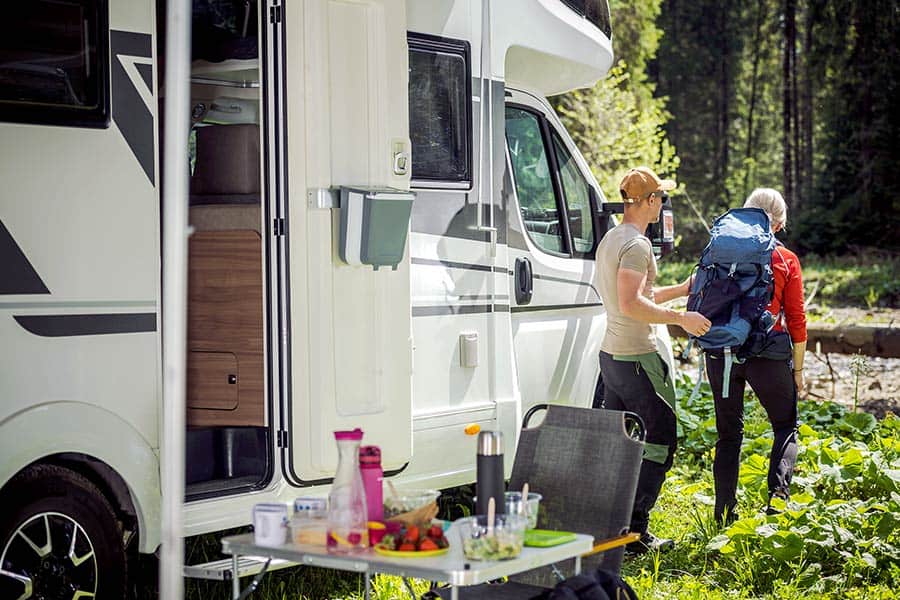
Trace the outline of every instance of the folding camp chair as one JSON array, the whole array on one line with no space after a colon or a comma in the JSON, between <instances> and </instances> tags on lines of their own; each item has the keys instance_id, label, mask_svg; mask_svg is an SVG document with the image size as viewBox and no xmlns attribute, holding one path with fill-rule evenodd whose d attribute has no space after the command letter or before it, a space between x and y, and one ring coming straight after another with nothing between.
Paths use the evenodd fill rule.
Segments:
<instances>
[{"instance_id":1,"label":"folding camp chair","mask_svg":"<svg viewBox=\"0 0 900 600\"><path fill-rule=\"evenodd\" d=\"M599 567L618 574L622 563L625 543L637 538L636 534L627 535L629 527L643 451L644 427L640 418L632 413L598 409L542 404L534 407L525 414L508 489L519 490L527 482L531 491L542 494L537 528L592 534L595 540L595 550L583 557L582 566L586 573ZM464 588L459 595L467 600L475 598L532 598L542 594L574 569L574 558L566 564L540 568L512 577L509 582ZM546 409L545 419L538 426L528 427L531 417Z\"/></svg>"}]
</instances>

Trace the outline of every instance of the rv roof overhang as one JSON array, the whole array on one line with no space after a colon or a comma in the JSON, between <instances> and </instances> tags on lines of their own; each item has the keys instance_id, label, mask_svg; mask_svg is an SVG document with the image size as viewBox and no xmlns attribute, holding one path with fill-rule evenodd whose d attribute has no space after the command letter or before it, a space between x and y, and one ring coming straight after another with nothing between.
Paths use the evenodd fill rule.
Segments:
<instances>
[{"instance_id":1,"label":"rv roof overhang","mask_svg":"<svg viewBox=\"0 0 900 600\"><path fill-rule=\"evenodd\" d=\"M589 87L605 76L612 64L613 54L611 42L597 27L571 10L559 0L500 0L493 5L492 26L492 59L495 70L502 64L505 72L501 75L508 85L537 91L546 97L578 88Z\"/></svg>"}]
</instances>

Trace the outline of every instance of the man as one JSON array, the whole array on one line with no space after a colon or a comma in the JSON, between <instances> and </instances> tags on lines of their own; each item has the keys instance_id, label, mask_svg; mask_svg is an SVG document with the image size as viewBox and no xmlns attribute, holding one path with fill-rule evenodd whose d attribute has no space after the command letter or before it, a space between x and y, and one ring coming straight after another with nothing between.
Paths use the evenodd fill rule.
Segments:
<instances>
[{"instance_id":1,"label":"man","mask_svg":"<svg viewBox=\"0 0 900 600\"><path fill-rule=\"evenodd\" d=\"M639 476L630 530L641 534L640 541L629 544L626 550L635 554L655 550L665 550L674 546L674 541L657 538L648 532L649 514L658 496L667 471L671 466L676 447L675 393L665 365L658 353L652 324L678 324L691 335L704 335L711 322L698 312L681 312L656 305L689 294L690 278L679 285L653 288L657 267L650 240L643 235L649 223L658 221L665 191L675 188L675 181L661 179L648 167L638 167L629 171L620 182L620 192L624 202L624 215L621 223L607 233L599 244L596 255L596 284L607 310L608 323L600 354L601 373L605 387L604 409L633 411L643 419L646 431L645 451Z\"/></svg>"}]
</instances>

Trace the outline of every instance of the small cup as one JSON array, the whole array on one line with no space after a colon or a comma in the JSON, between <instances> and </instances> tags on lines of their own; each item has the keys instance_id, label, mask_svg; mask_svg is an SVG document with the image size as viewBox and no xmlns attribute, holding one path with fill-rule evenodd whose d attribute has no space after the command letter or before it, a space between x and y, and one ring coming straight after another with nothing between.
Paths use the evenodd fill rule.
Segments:
<instances>
[{"instance_id":1,"label":"small cup","mask_svg":"<svg viewBox=\"0 0 900 600\"><path fill-rule=\"evenodd\" d=\"M388 532L385 523L378 521L369 521L368 526L369 545L374 546L380 542Z\"/></svg>"},{"instance_id":2,"label":"small cup","mask_svg":"<svg viewBox=\"0 0 900 600\"><path fill-rule=\"evenodd\" d=\"M288 519L286 505L279 503L257 503L253 509L254 541L259 546L276 546L284 544L286 539Z\"/></svg>"}]
</instances>

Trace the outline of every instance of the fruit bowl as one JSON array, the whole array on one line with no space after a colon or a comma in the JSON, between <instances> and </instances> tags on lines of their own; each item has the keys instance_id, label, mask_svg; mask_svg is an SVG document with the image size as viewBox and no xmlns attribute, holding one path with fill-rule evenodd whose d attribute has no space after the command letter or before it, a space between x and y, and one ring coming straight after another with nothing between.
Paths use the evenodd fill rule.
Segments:
<instances>
[{"instance_id":1,"label":"fruit bowl","mask_svg":"<svg viewBox=\"0 0 900 600\"><path fill-rule=\"evenodd\" d=\"M387 533L379 543L374 546L376 553L388 556L405 557L415 557L434 556L446 553L449 549L449 543L440 524L436 524L425 527L421 527L414 525L403 526L394 533Z\"/></svg>"}]
</instances>

